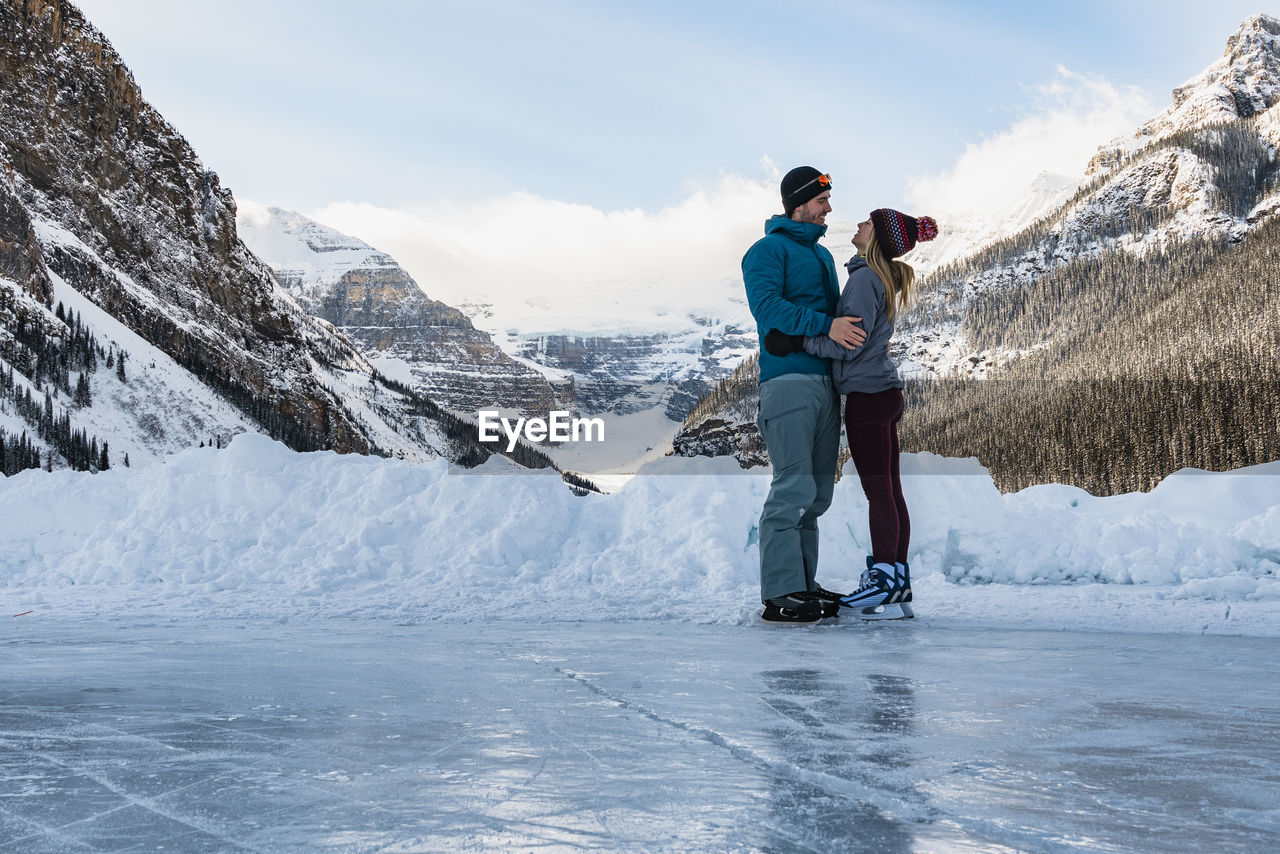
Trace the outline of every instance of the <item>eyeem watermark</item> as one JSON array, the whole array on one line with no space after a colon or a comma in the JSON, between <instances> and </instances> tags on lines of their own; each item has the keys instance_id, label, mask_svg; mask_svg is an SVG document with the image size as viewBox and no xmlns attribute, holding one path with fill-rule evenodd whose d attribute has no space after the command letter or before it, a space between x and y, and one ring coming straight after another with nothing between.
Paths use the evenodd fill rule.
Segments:
<instances>
[{"instance_id":1,"label":"eyeem watermark","mask_svg":"<svg viewBox=\"0 0 1280 854\"><path fill-rule=\"evenodd\" d=\"M537 418L519 418L514 421L501 416L497 410L479 410L478 415L478 438L480 442L497 442L505 435L508 441L507 452L513 451L521 437L532 443L547 441L555 442L604 441L604 420L600 418L585 419L573 417L569 411L557 410L550 411L547 419Z\"/></svg>"}]
</instances>

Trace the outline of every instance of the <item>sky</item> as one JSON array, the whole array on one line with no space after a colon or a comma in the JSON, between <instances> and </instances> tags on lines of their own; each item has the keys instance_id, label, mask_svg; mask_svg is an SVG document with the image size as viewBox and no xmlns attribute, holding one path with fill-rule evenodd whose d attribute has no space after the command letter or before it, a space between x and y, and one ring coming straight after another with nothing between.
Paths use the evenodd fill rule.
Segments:
<instances>
[{"instance_id":1,"label":"sky","mask_svg":"<svg viewBox=\"0 0 1280 854\"><path fill-rule=\"evenodd\" d=\"M531 257L541 276L589 279L602 264L629 268L666 253L674 229L695 248L704 230L718 249L701 259L679 252L672 262L731 269L777 204L777 181L791 165L811 164L833 175L833 221L857 222L873 207L898 207L917 214L983 215L1008 206L1041 170L1078 176L1096 147L1167 107L1171 90L1216 60L1243 19L1270 10L1248 2L962 2L818 2L793 6L754 0L615 2L480 0L464 3L423 0L230 0L194 5L158 0L79 0L79 6L120 52L149 99L184 135L241 201L299 211L393 253L428 290L450 295L462 287L440 263L454 240L476 268L495 245L510 257ZM511 278L506 264L478 278L480 290Z\"/></svg>"}]
</instances>

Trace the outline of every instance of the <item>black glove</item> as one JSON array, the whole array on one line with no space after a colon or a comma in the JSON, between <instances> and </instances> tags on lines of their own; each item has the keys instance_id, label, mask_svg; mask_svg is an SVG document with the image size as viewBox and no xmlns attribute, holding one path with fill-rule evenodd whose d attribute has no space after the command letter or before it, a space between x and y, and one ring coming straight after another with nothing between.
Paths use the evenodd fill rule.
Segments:
<instances>
[{"instance_id":1,"label":"black glove","mask_svg":"<svg viewBox=\"0 0 1280 854\"><path fill-rule=\"evenodd\" d=\"M804 336L786 334L772 328L766 335L764 341L765 350L772 355L783 356L804 351Z\"/></svg>"}]
</instances>

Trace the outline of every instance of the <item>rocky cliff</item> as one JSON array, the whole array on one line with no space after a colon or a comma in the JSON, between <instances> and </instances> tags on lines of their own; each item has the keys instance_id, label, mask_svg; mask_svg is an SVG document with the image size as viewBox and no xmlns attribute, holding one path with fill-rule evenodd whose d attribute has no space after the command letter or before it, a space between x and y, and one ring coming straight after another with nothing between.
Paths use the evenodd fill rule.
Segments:
<instances>
[{"instance_id":1,"label":"rocky cliff","mask_svg":"<svg viewBox=\"0 0 1280 854\"><path fill-rule=\"evenodd\" d=\"M1280 312L1274 247L1280 200L1280 20L1264 15L1249 18L1228 41L1225 56L1175 91L1172 106L1129 135L1101 147L1085 183L1037 221L935 271L918 284L916 304L898 320L893 351L912 393L903 428L903 448L980 458L1007 489L1045 482L1072 483L1100 493L1148 488L1177 467L1228 468L1274 459L1279 444L1275 353ZM746 465L758 458L754 449L744 449L754 421L753 394L744 371L695 410L674 442L684 452L734 454Z\"/></svg>"},{"instance_id":2,"label":"rocky cliff","mask_svg":"<svg viewBox=\"0 0 1280 854\"><path fill-rule=\"evenodd\" d=\"M261 430L299 449L392 453L416 459L436 454L478 461L488 454L429 402L379 380L367 360L331 325L309 315L279 287L268 268L247 249L236 233L236 202L178 132L147 103L123 60L73 4L57 0L0 0L0 249L0 356L4 361L0 440L26 430L38 435L48 465L90 458L78 446L132 450L136 460L246 430Z\"/></svg>"},{"instance_id":3,"label":"rocky cliff","mask_svg":"<svg viewBox=\"0 0 1280 854\"><path fill-rule=\"evenodd\" d=\"M756 424L759 405L758 383L759 379L758 356L752 356L740 365L730 376L719 383L687 416L672 443L672 454L678 456L734 456L743 468L767 465L769 461L763 439Z\"/></svg>"},{"instance_id":4,"label":"rocky cliff","mask_svg":"<svg viewBox=\"0 0 1280 854\"><path fill-rule=\"evenodd\" d=\"M272 268L279 282L304 310L335 325L380 371L462 414L473 416L478 409L500 408L533 417L573 404L572 380L553 384L545 374L505 354L459 310L430 297L391 256L295 212L274 208L242 212L238 219L240 232L247 245Z\"/></svg>"},{"instance_id":5,"label":"rocky cliff","mask_svg":"<svg viewBox=\"0 0 1280 854\"><path fill-rule=\"evenodd\" d=\"M1228 38L1224 54L1201 73L1173 89L1170 107L1132 132L1103 146L1090 163L1088 173L1093 178L1114 169L1127 157L1151 144L1187 130L1254 117L1266 112L1280 101L1280 20L1264 14L1248 18L1236 32Z\"/></svg>"},{"instance_id":6,"label":"rocky cliff","mask_svg":"<svg viewBox=\"0 0 1280 854\"><path fill-rule=\"evenodd\" d=\"M516 343L518 357L572 376L575 408L585 413L627 415L660 406L671 421L681 421L703 396L729 375L744 356L756 350L756 331L750 323L706 320L690 317L688 330L671 333L583 336L564 334L521 336Z\"/></svg>"},{"instance_id":7,"label":"rocky cliff","mask_svg":"<svg viewBox=\"0 0 1280 854\"><path fill-rule=\"evenodd\" d=\"M899 352L905 373L931 377L959 373L981 376L1025 352L980 348L973 319L962 322L973 301L991 293L1018 289L1073 262L1115 251L1137 256L1176 240L1203 239L1235 244L1280 209L1278 191L1280 121L1280 20L1262 14L1249 19L1229 39L1225 55L1196 77L1176 89L1172 106L1131 133L1102 147L1092 162L1088 180L1071 196L1036 222L932 273L919 289L920 299L901 324Z\"/></svg>"}]
</instances>

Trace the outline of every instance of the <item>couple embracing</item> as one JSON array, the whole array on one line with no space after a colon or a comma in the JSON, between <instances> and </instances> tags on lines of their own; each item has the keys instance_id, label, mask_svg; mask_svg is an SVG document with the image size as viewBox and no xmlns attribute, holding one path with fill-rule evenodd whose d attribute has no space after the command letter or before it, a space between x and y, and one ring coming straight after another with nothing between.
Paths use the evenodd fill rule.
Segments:
<instances>
[{"instance_id":1,"label":"couple embracing","mask_svg":"<svg viewBox=\"0 0 1280 854\"><path fill-rule=\"evenodd\" d=\"M911 267L897 258L938 233L930 217L913 218L887 208L876 209L859 225L852 242L858 253L846 264L848 278L841 292L832 253L818 243L830 212L831 178L810 166L789 171L780 183L784 213L767 221L764 236L749 249L742 261L745 288L761 340L759 427L773 466L773 479L759 522L762 621L773 624L812 624L845 608L860 619L912 618L908 553L910 524L900 482L897 425L903 413L903 384L887 352L897 310L907 303L915 276ZM868 501L872 549L858 589L844 595L822 588L816 580L819 547L817 520L831 504L839 446L841 394L844 398L844 421L851 454Z\"/></svg>"}]
</instances>

